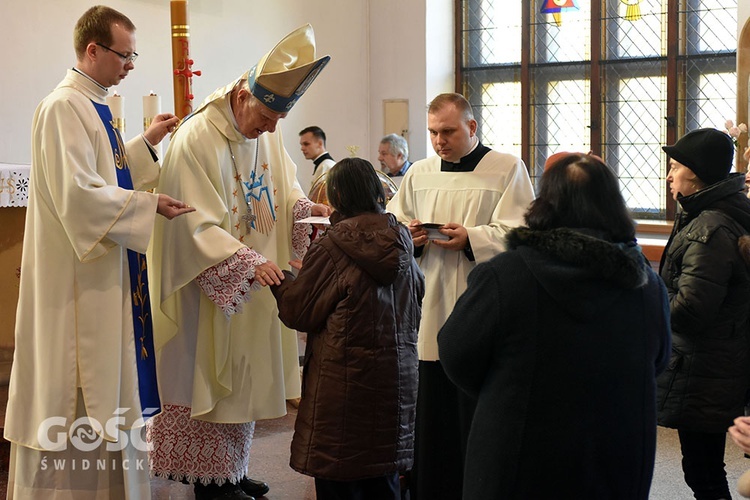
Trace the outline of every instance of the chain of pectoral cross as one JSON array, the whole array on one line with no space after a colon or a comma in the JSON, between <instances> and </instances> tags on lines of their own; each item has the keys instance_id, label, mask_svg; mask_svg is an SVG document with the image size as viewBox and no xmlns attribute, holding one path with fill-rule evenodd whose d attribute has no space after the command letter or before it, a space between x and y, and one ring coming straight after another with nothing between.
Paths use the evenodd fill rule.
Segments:
<instances>
[{"instance_id":1,"label":"chain of pectoral cross","mask_svg":"<svg viewBox=\"0 0 750 500\"><path fill-rule=\"evenodd\" d=\"M249 193L245 193L245 186L239 173L237 166L235 157L229 139L227 139L230 154L235 173L235 177L239 185L246 203L246 212L239 218L244 222L248 235L252 229L252 225L256 221L257 217L253 212L252 204L251 203ZM257 171L258 157L258 139L255 138L256 143L254 165L251 180L255 181L255 176Z\"/></svg>"}]
</instances>

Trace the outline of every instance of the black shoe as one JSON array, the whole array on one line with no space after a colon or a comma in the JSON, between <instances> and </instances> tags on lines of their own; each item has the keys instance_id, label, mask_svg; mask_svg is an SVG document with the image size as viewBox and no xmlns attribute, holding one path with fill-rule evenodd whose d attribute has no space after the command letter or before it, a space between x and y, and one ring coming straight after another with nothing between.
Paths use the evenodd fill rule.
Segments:
<instances>
[{"instance_id":1,"label":"black shoe","mask_svg":"<svg viewBox=\"0 0 750 500\"><path fill-rule=\"evenodd\" d=\"M264 495L269 492L270 489L268 484L264 482L251 479L246 476L238 483L244 493L252 496L259 497Z\"/></svg>"},{"instance_id":2,"label":"black shoe","mask_svg":"<svg viewBox=\"0 0 750 500\"><path fill-rule=\"evenodd\" d=\"M196 500L255 500L253 496L247 495L238 484L234 484L227 481L221 486L219 486L213 482L206 485L204 485L199 482L194 485L194 491Z\"/></svg>"}]
</instances>

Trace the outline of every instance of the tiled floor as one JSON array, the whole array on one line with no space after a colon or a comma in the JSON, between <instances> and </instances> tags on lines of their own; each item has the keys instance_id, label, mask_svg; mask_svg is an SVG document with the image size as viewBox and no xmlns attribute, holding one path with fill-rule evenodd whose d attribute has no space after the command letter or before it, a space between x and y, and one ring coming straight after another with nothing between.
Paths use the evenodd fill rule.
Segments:
<instances>
[{"instance_id":1,"label":"tiled floor","mask_svg":"<svg viewBox=\"0 0 750 500\"><path fill-rule=\"evenodd\" d=\"M296 473L288 466L289 446L293 430L292 426L296 412L291 408L290 414L281 419L256 423L256 439L253 444L250 467L251 477L261 479L269 483L271 490L265 498L271 499L308 500L315 499L314 489L312 479ZM680 466L681 455L676 431L659 427L658 431L657 456L650 496L650 500L684 500L692 498L692 493L684 482ZM744 458L742 452L728 438L725 460L730 488L733 490L740 475L750 468L750 460ZM189 487L162 481L153 481L154 500L179 499L192 500L193 496ZM741 500L740 496L735 492L732 499Z\"/></svg>"},{"instance_id":2,"label":"tiled floor","mask_svg":"<svg viewBox=\"0 0 750 500\"><path fill-rule=\"evenodd\" d=\"M262 498L272 500L315 500L314 486L312 478L300 474L291 469L288 464L289 452L296 410L293 406L287 405L289 413L283 418L257 422L254 440L252 445L249 472L250 477L267 482L270 486L270 492ZM195 497L192 492L192 487L170 481L155 479L152 483L153 500L191 500Z\"/></svg>"},{"instance_id":3,"label":"tiled floor","mask_svg":"<svg viewBox=\"0 0 750 500\"><path fill-rule=\"evenodd\" d=\"M259 421L256 425L256 433L252 448L249 472L251 477L269 482L271 490L264 498L270 500L315 500L313 480L294 471L288 466L289 450L296 413L296 409L289 404L287 416L276 420ZM692 498L692 494L682 479L679 445L676 431L659 427L656 462L650 500L684 500ZM153 500L190 500L194 498L191 487L180 483L156 479L152 483ZM733 489L740 475L750 468L750 460L744 458L742 452L728 439L725 460L730 487ZM5 497L5 491L7 480L7 463L0 447L0 499ZM7 387L0 385L0 401L5 401ZM735 493L732 499L740 500L740 496ZM4 412L4 403L0 408L0 412Z\"/></svg>"},{"instance_id":4,"label":"tiled floor","mask_svg":"<svg viewBox=\"0 0 750 500\"><path fill-rule=\"evenodd\" d=\"M659 427L657 435L657 444L656 461L650 496L650 500L687 500L693 498L692 492L685 483L682 475L680 446L676 430ZM732 499L739 500L743 498L734 490L738 479L746 470L750 469L750 460L744 458L744 454L727 435L725 458L727 476L730 489L733 493Z\"/></svg>"}]
</instances>

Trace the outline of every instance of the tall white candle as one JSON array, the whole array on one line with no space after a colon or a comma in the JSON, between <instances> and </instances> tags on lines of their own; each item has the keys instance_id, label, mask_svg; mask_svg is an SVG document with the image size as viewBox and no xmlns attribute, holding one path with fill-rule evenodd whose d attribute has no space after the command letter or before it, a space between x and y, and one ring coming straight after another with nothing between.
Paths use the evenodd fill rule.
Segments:
<instances>
[{"instance_id":1,"label":"tall white candle","mask_svg":"<svg viewBox=\"0 0 750 500\"><path fill-rule=\"evenodd\" d=\"M125 98L115 92L113 95L107 97L106 100L112 114L113 122L114 127L119 129L121 133L125 134L124 99Z\"/></svg>"},{"instance_id":2,"label":"tall white candle","mask_svg":"<svg viewBox=\"0 0 750 500\"><path fill-rule=\"evenodd\" d=\"M120 95L115 92L113 95L107 97L106 101L111 111L113 119L124 119L124 98Z\"/></svg>"},{"instance_id":3,"label":"tall white candle","mask_svg":"<svg viewBox=\"0 0 750 500\"><path fill-rule=\"evenodd\" d=\"M150 125L155 116L161 113L161 97L152 92L149 95L143 96L143 116L144 130L146 130Z\"/></svg>"}]
</instances>

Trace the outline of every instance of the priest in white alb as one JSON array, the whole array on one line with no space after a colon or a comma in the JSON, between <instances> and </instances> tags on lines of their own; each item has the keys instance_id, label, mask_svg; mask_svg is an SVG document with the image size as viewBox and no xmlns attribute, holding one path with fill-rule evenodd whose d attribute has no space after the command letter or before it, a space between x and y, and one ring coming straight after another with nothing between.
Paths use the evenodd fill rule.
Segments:
<instances>
[{"instance_id":1,"label":"priest in white alb","mask_svg":"<svg viewBox=\"0 0 750 500\"><path fill-rule=\"evenodd\" d=\"M158 114L147 131L126 143L113 125L112 114L105 100L110 87L117 85L135 67L136 47L135 26L127 16L104 5L89 8L76 23L73 39L77 62L53 91L37 107L32 124L32 161L16 320L15 347L3 437L11 443L7 499L72 499L151 498L146 445L141 434L145 420L159 410L145 254L155 219L167 220L193 210L167 195L144 191L155 186L160 172L155 147L179 121L173 114Z\"/></svg>"}]
</instances>

